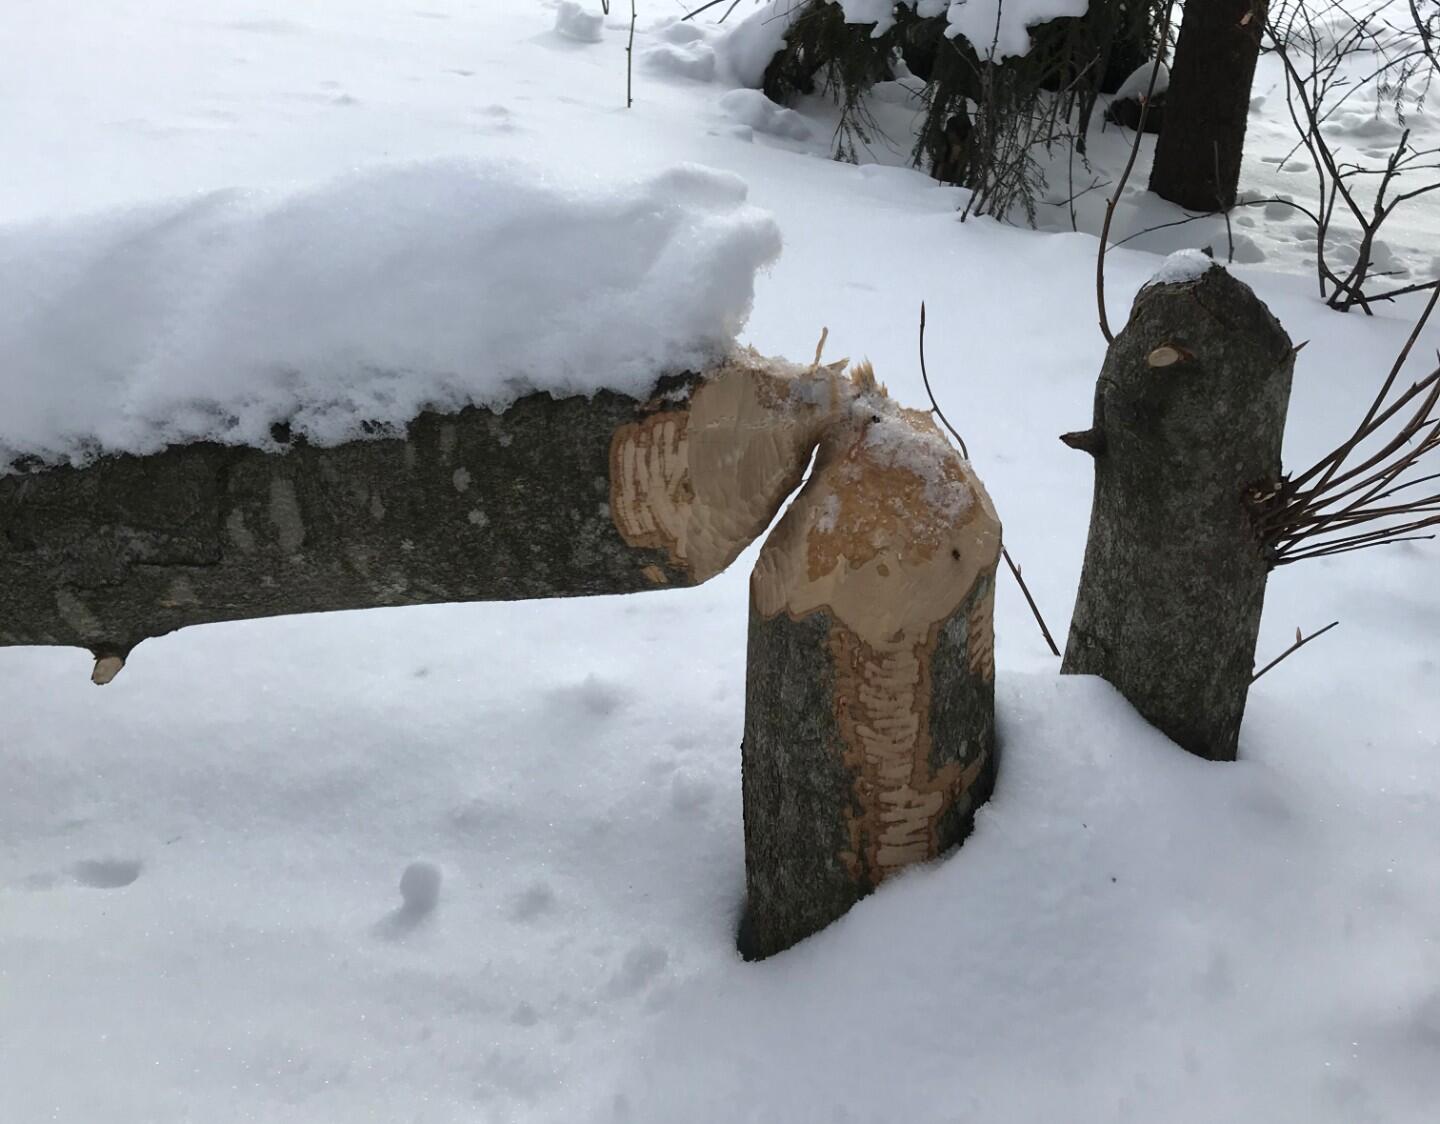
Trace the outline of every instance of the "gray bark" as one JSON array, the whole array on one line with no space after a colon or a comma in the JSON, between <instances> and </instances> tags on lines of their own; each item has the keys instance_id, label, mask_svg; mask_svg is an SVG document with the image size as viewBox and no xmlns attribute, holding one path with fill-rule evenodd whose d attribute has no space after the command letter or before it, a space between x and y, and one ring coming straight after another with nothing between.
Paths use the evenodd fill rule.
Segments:
<instances>
[{"instance_id":1,"label":"gray bark","mask_svg":"<svg viewBox=\"0 0 1440 1124\"><path fill-rule=\"evenodd\" d=\"M691 581L663 550L629 546L617 529L609 505L611 439L616 429L647 414L644 402L603 391L591 399L529 395L500 413L478 408L417 418L403 435L322 448L298 445L282 453L208 444L182 445L151 456L112 456L83 469L63 467L0 478L0 644L74 645L123 659L138 642L185 626L209 622L365 607L628 592L652 587L656 566L676 585Z\"/></svg>"},{"instance_id":2,"label":"gray bark","mask_svg":"<svg viewBox=\"0 0 1440 1124\"><path fill-rule=\"evenodd\" d=\"M1129 322L1110 347L1097 384L1093 429L1064 439L1095 457L1094 499L1085 559L1062 672L1100 675L1116 686L1147 720L1192 753L1214 760L1234 760L1249 685L1269 563L1251 508L1279 482L1281 444L1293 369L1293 345L1281 326L1249 288L1217 266L1195 281L1147 286L1136 298Z\"/></svg>"}]
</instances>

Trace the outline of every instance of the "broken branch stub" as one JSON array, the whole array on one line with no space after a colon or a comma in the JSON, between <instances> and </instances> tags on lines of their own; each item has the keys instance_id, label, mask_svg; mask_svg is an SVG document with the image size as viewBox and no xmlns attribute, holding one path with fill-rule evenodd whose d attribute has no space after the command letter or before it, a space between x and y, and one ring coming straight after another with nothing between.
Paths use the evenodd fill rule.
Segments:
<instances>
[{"instance_id":1,"label":"broken branch stub","mask_svg":"<svg viewBox=\"0 0 1440 1124\"><path fill-rule=\"evenodd\" d=\"M1280 452L1293 368L1293 348L1282 326L1246 285L1215 265L1195 280L1147 286L1136 297L1129 322L1110 346L1097 383L1093 427L1066 442L1093 454L1097 475L1084 565L1062 672L1100 675L1116 686L1146 719L1190 752L1213 760L1233 760L1251 677L1269 560L1246 496L1273 491L1281 476Z\"/></svg>"},{"instance_id":2,"label":"broken branch stub","mask_svg":"<svg viewBox=\"0 0 1440 1124\"><path fill-rule=\"evenodd\" d=\"M922 412L898 409L865 384L848 418L823 436L811 478L765 543L752 576L744 742L742 752L748 901L739 946L749 959L773 955L826 926L901 867L935 858L962 840L994 780L993 637L994 576L1000 553L1000 523L978 478Z\"/></svg>"}]
</instances>

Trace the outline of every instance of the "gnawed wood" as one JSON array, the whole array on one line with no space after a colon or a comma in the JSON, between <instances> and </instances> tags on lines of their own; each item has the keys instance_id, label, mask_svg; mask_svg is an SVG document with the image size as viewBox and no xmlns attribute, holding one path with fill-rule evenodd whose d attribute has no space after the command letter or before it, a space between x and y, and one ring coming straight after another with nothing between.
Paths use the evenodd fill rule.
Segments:
<instances>
[{"instance_id":1,"label":"gnawed wood","mask_svg":"<svg viewBox=\"0 0 1440 1124\"><path fill-rule=\"evenodd\" d=\"M898 409L862 381L862 393L845 418L823 436L812 476L765 544L753 573L743 768L748 898L740 950L750 957L770 956L822 928L897 869L934 858L964 838L976 805L988 795L994 774L993 665L993 594L1001 527L988 497L967 464L942 438L926 413Z\"/></svg>"},{"instance_id":2,"label":"gnawed wood","mask_svg":"<svg viewBox=\"0 0 1440 1124\"><path fill-rule=\"evenodd\" d=\"M741 352L697 384L687 401L655 411L617 430L611 445L611 506L617 527L630 546L664 552L671 570L698 584L722 571L772 521L780 499L793 492L821 434L851 394L850 383L829 367L800 368Z\"/></svg>"}]
</instances>

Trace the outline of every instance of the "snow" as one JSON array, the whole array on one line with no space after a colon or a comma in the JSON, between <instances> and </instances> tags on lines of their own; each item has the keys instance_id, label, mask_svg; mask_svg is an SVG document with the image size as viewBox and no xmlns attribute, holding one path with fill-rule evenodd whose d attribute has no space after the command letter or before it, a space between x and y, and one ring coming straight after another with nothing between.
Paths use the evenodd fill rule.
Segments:
<instances>
[{"instance_id":1,"label":"snow","mask_svg":"<svg viewBox=\"0 0 1440 1124\"><path fill-rule=\"evenodd\" d=\"M894 11L897 5L893 0L831 0L840 5L844 13L846 22L853 24L874 24L872 37L879 37L889 30L895 24Z\"/></svg>"},{"instance_id":2,"label":"snow","mask_svg":"<svg viewBox=\"0 0 1440 1124\"><path fill-rule=\"evenodd\" d=\"M955 455L948 441L937 432L918 431L901 415L893 400L868 394L857 401L855 411L869 415L873 419L865 432L864 443L876 464L903 468L921 480L926 501L934 511L940 512L950 519L958 519L974 505L975 497L969 488L957 484L946 470ZM822 522L829 512L821 511Z\"/></svg>"},{"instance_id":3,"label":"snow","mask_svg":"<svg viewBox=\"0 0 1440 1124\"><path fill-rule=\"evenodd\" d=\"M641 59L650 71L696 82L708 82L715 77L716 62L713 50L706 43L683 44L661 42L641 52Z\"/></svg>"},{"instance_id":4,"label":"snow","mask_svg":"<svg viewBox=\"0 0 1440 1124\"><path fill-rule=\"evenodd\" d=\"M86 652L0 648L0 1116L6 1123L599 1121L644 1124L811 1121L1020 1124L1053 1120L1429 1124L1440 1095L1440 672L1434 542L1284 567L1270 581L1258 650L1262 663L1331 619L1342 625L1269 672L1252 690L1236 765L1209 765L1178 752L1098 680L1058 676L1014 581L997 581L997 709L1003 757L996 793L960 851L894 881L814 939L760 965L739 962L732 945L744 882L739 768L750 553L705 587L614 598L382 610L205 626L143 643L111 686L92 688ZM898 403L924 405L915 334L924 298L929 377L1004 522L1006 541L1056 636L1063 638L1083 555L1093 477L1087 460L1054 438L1088 424L1104 343L1095 324L1095 241L1107 189L1048 208L1048 233L956 218L966 194L906 168L913 111L901 97L875 106L882 128L862 168L829 160L834 109L822 97L798 104L812 137L736 136L724 85L672 79L636 66L634 109L625 111L624 34L583 45L556 33L554 7L533 0L429 1L419 10L364 0L136 0L32 7L0 42L0 199L5 236L85 238L176 211L176 198L287 207L400 171L525 162L527 186L623 204L680 162L741 176L751 204L771 214L787 245L756 291L741 343L807 362L828 325L827 358L868 356ZM1363 411L1413 321L1414 302L1343 317L1322 307L1296 238L1304 222L1253 208L1233 221L1265 254L1263 268L1234 265L1305 349L1298 357L1284 461L1302 467L1333 445ZM1224 226L1195 222L1136 238L1106 257L1112 323L1171 250L1224 243ZM1284 101L1272 93L1251 113L1244 189L1305 199L1311 177L1289 174ZM1144 196L1149 137L1117 217L1121 235L1184 216ZM1417 271L1440 256L1440 219L1430 207L1386 240ZM1134 134L1092 133L1094 173L1110 181ZM438 874L432 908L414 909L397 887L415 863ZM637 48L673 42L643 8ZM1434 108L1413 117L1416 144L1436 134ZM725 30L701 22L701 38L724 58ZM1440 343L1430 328L1405 377ZM408 332L385 347L437 347ZM580 274L555 266L561 293Z\"/></svg>"},{"instance_id":5,"label":"snow","mask_svg":"<svg viewBox=\"0 0 1440 1124\"><path fill-rule=\"evenodd\" d=\"M1212 268L1217 266L1213 258L1196 249L1184 249L1168 255L1150 279L1150 284L1168 284L1183 283L1197 280Z\"/></svg>"},{"instance_id":6,"label":"snow","mask_svg":"<svg viewBox=\"0 0 1440 1124\"><path fill-rule=\"evenodd\" d=\"M716 50L727 78L740 87L758 89L762 84L765 70L773 56L785 47L786 34L804 6L796 0L764 0L756 10L732 26L719 38Z\"/></svg>"},{"instance_id":7,"label":"snow","mask_svg":"<svg viewBox=\"0 0 1440 1124\"><path fill-rule=\"evenodd\" d=\"M908 6L924 19L947 12L950 37L962 36L969 40L981 59L1003 59L1027 54L1031 46L1028 28L1058 18L1084 15L1090 0L827 0L841 7L847 24L873 25L872 37L880 37L894 27L896 7ZM804 6L804 0L763 0L760 10L747 17L725 41L732 58L730 74L742 86L758 87L765 65L783 43L785 32Z\"/></svg>"},{"instance_id":8,"label":"snow","mask_svg":"<svg viewBox=\"0 0 1440 1124\"><path fill-rule=\"evenodd\" d=\"M0 289L15 296L0 309L0 352L7 356L7 378L0 381L0 470L22 454L49 462L78 462L102 452L146 452L193 439L265 446L277 422L321 445L343 441L384 426L401 426L426 407L503 406L522 393L591 394L603 387L643 395L661 372L695 369L728 351L750 308L755 271L773 260L781 243L775 223L745 202L747 188L735 175L684 165L628 183L600 184L562 178L499 161L447 159L381 167L291 192L215 191L71 221L43 221L0 228Z\"/></svg>"},{"instance_id":9,"label":"snow","mask_svg":"<svg viewBox=\"0 0 1440 1124\"><path fill-rule=\"evenodd\" d=\"M1145 97L1148 93L1152 96L1157 96L1167 91L1170 83L1170 68L1163 60L1157 69L1154 58L1152 58L1132 71L1115 91L1112 101L1137 100Z\"/></svg>"},{"instance_id":10,"label":"snow","mask_svg":"<svg viewBox=\"0 0 1440 1124\"><path fill-rule=\"evenodd\" d=\"M575 0L562 0L556 7L555 30L561 35L579 42L598 43L603 39L604 15L600 10L590 11L583 5Z\"/></svg>"},{"instance_id":11,"label":"snow","mask_svg":"<svg viewBox=\"0 0 1440 1124\"><path fill-rule=\"evenodd\" d=\"M962 36L968 40L982 60L993 59L998 60L1027 54L1031 46L1029 28L1056 18L1081 16L1088 10L1089 0L951 0L948 12L948 36Z\"/></svg>"},{"instance_id":12,"label":"snow","mask_svg":"<svg viewBox=\"0 0 1440 1124\"><path fill-rule=\"evenodd\" d=\"M748 89L735 89L719 98L719 107L739 124L758 132L803 142L811 137L812 130L808 121L795 111L777 105L758 90Z\"/></svg>"}]
</instances>

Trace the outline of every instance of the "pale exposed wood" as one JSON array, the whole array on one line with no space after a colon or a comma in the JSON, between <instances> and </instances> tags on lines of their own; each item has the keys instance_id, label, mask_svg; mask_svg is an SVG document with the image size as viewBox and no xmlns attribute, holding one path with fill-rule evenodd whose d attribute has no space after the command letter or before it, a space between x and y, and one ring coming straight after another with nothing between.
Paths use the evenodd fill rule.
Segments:
<instances>
[{"instance_id":1,"label":"pale exposed wood","mask_svg":"<svg viewBox=\"0 0 1440 1124\"><path fill-rule=\"evenodd\" d=\"M802 368L743 352L706 376L686 401L656 411L617 430L611 446L611 506L619 532L631 546L664 551L671 566L698 584L723 570L772 520L780 500L794 490L821 434L852 393L850 383L829 367Z\"/></svg>"},{"instance_id":2,"label":"pale exposed wood","mask_svg":"<svg viewBox=\"0 0 1440 1124\"><path fill-rule=\"evenodd\" d=\"M748 902L741 947L749 957L774 954L831 922L898 868L935 858L962 838L993 777L993 594L1001 528L989 498L966 462L943 440L928 414L893 407L860 371L860 396L848 414L823 436L812 476L763 547L752 578L744 776Z\"/></svg>"}]
</instances>

